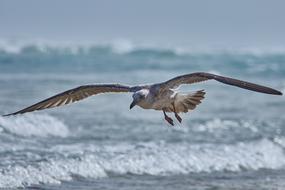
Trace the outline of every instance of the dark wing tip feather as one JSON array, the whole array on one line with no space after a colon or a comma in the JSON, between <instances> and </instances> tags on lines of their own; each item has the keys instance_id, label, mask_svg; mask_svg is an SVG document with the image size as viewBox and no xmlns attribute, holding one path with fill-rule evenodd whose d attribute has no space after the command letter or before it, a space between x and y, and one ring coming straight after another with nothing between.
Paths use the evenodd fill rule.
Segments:
<instances>
[{"instance_id":1,"label":"dark wing tip feather","mask_svg":"<svg viewBox=\"0 0 285 190\"><path fill-rule=\"evenodd\" d=\"M282 95L282 92L279 91L272 88L256 84L249 82L236 79L232 78L215 75L214 74L213 79L214 79L218 81L226 84L235 86L249 90L258 92L267 94L276 95Z\"/></svg>"},{"instance_id":2,"label":"dark wing tip feather","mask_svg":"<svg viewBox=\"0 0 285 190\"><path fill-rule=\"evenodd\" d=\"M3 117L10 116L15 114L17 113L9 113L11 114L6 114L2 115Z\"/></svg>"},{"instance_id":3,"label":"dark wing tip feather","mask_svg":"<svg viewBox=\"0 0 285 190\"><path fill-rule=\"evenodd\" d=\"M13 115L20 114L22 110L19 111L7 114L2 115L2 117L12 116Z\"/></svg>"},{"instance_id":4,"label":"dark wing tip feather","mask_svg":"<svg viewBox=\"0 0 285 190\"><path fill-rule=\"evenodd\" d=\"M281 95L282 97L283 93L279 91L278 91L277 91L276 95Z\"/></svg>"}]
</instances>

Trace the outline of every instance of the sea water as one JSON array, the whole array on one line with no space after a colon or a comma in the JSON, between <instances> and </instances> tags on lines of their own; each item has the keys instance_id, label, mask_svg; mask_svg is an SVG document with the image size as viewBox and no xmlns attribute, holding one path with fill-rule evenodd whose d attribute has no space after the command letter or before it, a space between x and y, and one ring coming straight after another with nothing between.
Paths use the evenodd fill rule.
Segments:
<instances>
[{"instance_id":1,"label":"sea water","mask_svg":"<svg viewBox=\"0 0 285 190\"><path fill-rule=\"evenodd\" d=\"M205 98L195 110L181 115L184 123L175 122L174 128L166 123L162 112L142 109L137 107L129 111L129 105L132 101L131 94L108 94L95 96L74 104L58 108L8 117L0 117L0 188L61 189L197 189L285 189L285 97L262 94L226 85L213 81L203 83L181 87L180 91L187 92L204 89L206 93ZM229 76L273 87L285 92L285 51L252 51L248 50L198 51L178 51L173 49L142 47L123 49L109 45L83 45L61 46L26 44L15 48L1 44L0 49L0 114L11 113L63 91L85 84L114 83L133 85L148 83L162 82L178 75L201 71Z\"/></svg>"}]
</instances>

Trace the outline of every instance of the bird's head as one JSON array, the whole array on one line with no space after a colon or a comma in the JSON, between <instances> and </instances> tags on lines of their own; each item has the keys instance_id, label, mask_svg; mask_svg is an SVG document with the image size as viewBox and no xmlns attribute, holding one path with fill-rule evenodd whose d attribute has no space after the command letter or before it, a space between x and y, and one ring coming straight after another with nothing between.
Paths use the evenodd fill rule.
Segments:
<instances>
[{"instance_id":1,"label":"bird's head","mask_svg":"<svg viewBox=\"0 0 285 190\"><path fill-rule=\"evenodd\" d=\"M141 90L140 90L136 92L132 95L133 99L132 103L130 105L130 109L131 109L136 105L138 104L145 99L146 99L147 95L148 95L149 91L148 89L143 89Z\"/></svg>"}]
</instances>

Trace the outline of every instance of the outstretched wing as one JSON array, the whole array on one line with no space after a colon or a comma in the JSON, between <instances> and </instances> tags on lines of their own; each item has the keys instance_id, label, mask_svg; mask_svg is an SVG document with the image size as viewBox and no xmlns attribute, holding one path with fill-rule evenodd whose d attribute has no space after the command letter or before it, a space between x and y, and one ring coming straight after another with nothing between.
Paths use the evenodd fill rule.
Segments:
<instances>
[{"instance_id":1,"label":"outstretched wing","mask_svg":"<svg viewBox=\"0 0 285 190\"><path fill-rule=\"evenodd\" d=\"M75 88L61 93L51 97L33 105L16 112L10 114L2 115L5 116L14 115L18 114L22 114L27 112L31 112L36 110L40 110L50 108L56 107L69 104L83 99L88 97L94 95L101 93L114 92L131 92L132 88L131 87L117 84L99 84L97 85L86 85Z\"/></svg>"},{"instance_id":2,"label":"outstretched wing","mask_svg":"<svg viewBox=\"0 0 285 190\"><path fill-rule=\"evenodd\" d=\"M232 78L217 75L209 73L200 72L189 74L178 76L165 82L161 84L161 88L163 89L176 88L181 85L184 84L190 84L204 81L213 79L222 83L235 86L249 90L250 90L262 93L277 95L282 95L282 93L281 92L271 88L264 86L244 81Z\"/></svg>"}]
</instances>

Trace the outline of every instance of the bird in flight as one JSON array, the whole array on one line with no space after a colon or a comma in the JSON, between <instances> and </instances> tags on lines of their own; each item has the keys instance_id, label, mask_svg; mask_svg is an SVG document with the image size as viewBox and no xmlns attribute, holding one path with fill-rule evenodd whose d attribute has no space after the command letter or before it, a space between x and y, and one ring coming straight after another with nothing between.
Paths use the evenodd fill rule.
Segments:
<instances>
[{"instance_id":1,"label":"bird in flight","mask_svg":"<svg viewBox=\"0 0 285 190\"><path fill-rule=\"evenodd\" d=\"M102 93L117 92L115 93L124 92L129 92L134 94L132 96L133 100L130 105L130 109L137 105L144 109L152 109L162 111L164 115L164 119L171 125L174 125L173 119L166 114L168 112L172 112L178 121L181 123L182 119L178 114L182 112L185 113L195 109L198 104L200 104L205 95L205 90L200 90L192 93L184 94L180 93L175 89L184 84L191 84L209 80L215 80L225 84L235 86L249 90L274 95L283 95L280 91L264 86L236 79L209 73L201 72L197 72L195 73L187 74L175 77L165 82L147 85L129 86L117 84L104 84L84 85L61 93L44 100L21 110L16 112L4 115L2 116L7 116L19 114L56 107L72 103L81 100L90 96Z\"/></svg>"}]
</instances>

